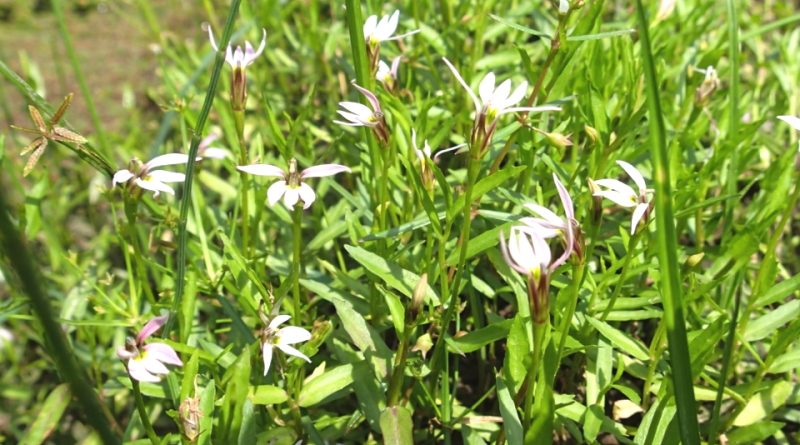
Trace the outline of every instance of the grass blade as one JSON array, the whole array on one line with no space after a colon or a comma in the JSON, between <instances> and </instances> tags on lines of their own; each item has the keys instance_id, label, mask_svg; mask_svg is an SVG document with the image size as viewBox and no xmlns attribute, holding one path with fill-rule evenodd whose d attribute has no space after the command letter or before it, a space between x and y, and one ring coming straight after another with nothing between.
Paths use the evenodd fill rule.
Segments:
<instances>
[{"instance_id":1,"label":"grass blade","mask_svg":"<svg viewBox=\"0 0 800 445\"><path fill-rule=\"evenodd\" d=\"M169 318L162 332L163 337L168 337L175 319L179 311L184 290L186 273L187 227L188 212L191 200L191 193L197 154L202 137L203 130L216 94L216 90L222 67L225 61L225 54L221 51L217 51L211 78L208 85L204 101L193 132L186 170L178 224L177 268L175 294L171 310L173 316ZM234 19L238 11L241 0L233 0L231 4L221 39L218 44L218 48L227 48L231 37Z\"/></svg>"},{"instance_id":2,"label":"grass blade","mask_svg":"<svg viewBox=\"0 0 800 445\"><path fill-rule=\"evenodd\" d=\"M679 423L680 436L684 445L699 444L699 432L691 371L691 364L682 305L678 258L676 246L678 245L672 205L672 195L666 141L666 135L658 90L658 85L650 42L647 20L644 7L641 0L637 0L637 15L641 40L641 55L645 73L651 144L654 166L655 192L655 210L658 256L661 273L661 291L664 308L664 321L666 325L674 392Z\"/></svg>"}]
</instances>

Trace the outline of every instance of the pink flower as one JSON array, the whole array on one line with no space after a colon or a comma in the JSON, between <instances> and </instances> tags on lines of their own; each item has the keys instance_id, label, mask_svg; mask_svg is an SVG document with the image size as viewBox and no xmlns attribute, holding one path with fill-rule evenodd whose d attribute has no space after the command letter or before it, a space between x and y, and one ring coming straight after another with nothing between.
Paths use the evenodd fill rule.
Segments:
<instances>
[{"instance_id":1,"label":"pink flower","mask_svg":"<svg viewBox=\"0 0 800 445\"><path fill-rule=\"evenodd\" d=\"M265 47L267 34L265 29L262 29L262 40L257 50L254 50L249 41L245 41L245 49L242 51L242 47L237 45L235 50L231 49L233 45L229 44L226 50L226 56L225 61L235 69L242 69L252 64L257 57L262 53ZM209 25L208 30L210 42L215 51L220 51L215 40L211 27Z\"/></svg>"},{"instance_id":2,"label":"pink flower","mask_svg":"<svg viewBox=\"0 0 800 445\"><path fill-rule=\"evenodd\" d=\"M351 171L349 167L337 164L324 164L307 168L301 172L297 171L296 159L291 159L288 172L276 166L268 164L254 164L236 167L241 172L262 176L284 178L270 186L267 192L268 201L271 207L276 204L283 197L284 204L292 210L300 199L304 202L303 208L307 209L316 199L315 191L303 180L308 178L332 176L339 173Z\"/></svg>"},{"instance_id":3,"label":"pink flower","mask_svg":"<svg viewBox=\"0 0 800 445\"><path fill-rule=\"evenodd\" d=\"M123 360L127 360L126 365L130 377L141 382L159 382L161 376L166 375L169 371L165 365L169 364L182 367L182 362L173 348L163 343L152 343L144 345L144 341L158 330L166 323L168 316L156 317L147 322L135 339L128 338L125 347L117 350L118 357Z\"/></svg>"}]
</instances>

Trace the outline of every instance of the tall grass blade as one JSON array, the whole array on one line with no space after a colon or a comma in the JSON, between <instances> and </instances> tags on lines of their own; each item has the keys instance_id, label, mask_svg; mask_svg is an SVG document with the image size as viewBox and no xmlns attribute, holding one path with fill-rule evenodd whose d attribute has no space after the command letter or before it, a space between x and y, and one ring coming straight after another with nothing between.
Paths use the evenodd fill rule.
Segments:
<instances>
[{"instance_id":1,"label":"tall grass blade","mask_svg":"<svg viewBox=\"0 0 800 445\"><path fill-rule=\"evenodd\" d=\"M661 292L664 308L664 320L666 324L674 393L679 423L680 436L684 445L699 444L699 432L691 371L691 364L683 312L677 250L678 243L676 233L672 204L672 196L665 130L653 57L651 49L646 12L641 0L636 0L637 13L641 42L641 55L645 73L652 156L653 155L655 187L655 210L658 256L661 273Z\"/></svg>"}]
</instances>

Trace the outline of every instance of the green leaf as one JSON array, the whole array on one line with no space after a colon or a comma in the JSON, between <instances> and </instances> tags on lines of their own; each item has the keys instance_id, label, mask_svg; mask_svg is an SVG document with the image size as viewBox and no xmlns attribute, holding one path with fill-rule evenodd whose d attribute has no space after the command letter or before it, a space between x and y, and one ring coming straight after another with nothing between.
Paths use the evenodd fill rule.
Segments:
<instances>
[{"instance_id":1,"label":"green leaf","mask_svg":"<svg viewBox=\"0 0 800 445\"><path fill-rule=\"evenodd\" d=\"M380 420L380 426L383 436L385 445L404 445L413 444L413 425L410 411L406 408L401 406L388 407L381 415Z\"/></svg>"},{"instance_id":2,"label":"green leaf","mask_svg":"<svg viewBox=\"0 0 800 445\"><path fill-rule=\"evenodd\" d=\"M200 408L203 416L200 419L200 434L198 438L198 445L207 445L211 444L211 435L213 431L213 427L215 416L215 412L216 389L214 380L210 380L202 393L200 400Z\"/></svg>"},{"instance_id":3,"label":"green leaf","mask_svg":"<svg viewBox=\"0 0 800 445\"><path fill-rule=\"evenodd\" d=\"M487 345L503 339L507 337L513 321L512 318L498 322L492 323L484 327L457 338L452 338L448 339L448 345L451 346L451 352L457 352L468 353L473 352Z\"/></svg>"},{"instance_id":4,"label":"green leaf","mask_svg":"<svg viewBox=\"0 0 800 445\"><path fill-rule=\"evenodd\" d=\"M642 361L649 361L649 356L647 350L642 344L625 333L602 321L587 317L586 320L602 335L606 337L617 350L623 353L628 354Z\"/></svg>"},{"instance_id":5,"label":"green leaf","mask_svg":"<svg viewBox=\"0 0 800 445\"><path fill-rule=\"evenodd\" d=\"M744 337L745 341L753 341L762 339L770 335L784 325L800 316L800 300L793 300L771 311L752 321L747 327Z\"/></svg>"},{"instance_id":6,"label":"green leaf","mask_svg":"<svg viewBox=\"0 0 800 445\"><path fill-rule=\"evenodd\" d=\"M740 428L735 428L726 433L728 441L728 445L745 445L749 444L760 443L764 440L774 436L785 424L780 422L768 421L764 422L760 422Z\"/></svg>"},{"instance_id":7,"label":"green leaf","mask_svg":"<svg viewBox=\"0 0 800 445\"><path fill-rule=\"evenodd\" d=\"M527 373L526 358L529 363L529 359L531 352L529 344L528 332L524 318L518 313L513 320L507 337L506 346L506 355L504 361L504 378L511 385L513 392L517 392L523 383Z\"/></svg>"},{"instance_id":8,"label":"green leaf","mask_svg":"<svg viewBox=\"0 0 800 445\"><path fill-rule=\"evenodd\" d=\"M784 405L794 390L794 385L786 381L776 381L767 388L754 395L747 403L744 408L734 420L733 425L738 426L745 426L754 424L765 419L777 409Z\"/></svg>"},{"instance_id":9,"label":"green leaf","mask_svg":"<svg viewBox=\"0 0 800 445\"><path fill-rule=\"evenodd\" d=\"M251 386L249 389L248 396L254 405L271 405L283 403L288 399L288 395L284 389L271 385L261 385L257 386Z\"/></svg>"},{"instance_id":10,"label":"green leaf","mask_svg":"<svg viewBox=\"0 0 800 445\"><path fill-rule=\"evenodd\" d=\"M474 185L472 199L474 203L478 203L481 197L488 192L497 188L506 181L511 178L515 178L527 168L526 166L513 166L502 169L480 180ZM454 204L448 211L449 216L460 215L463 211L465 197L462 193L456 200Z\"/></svg>"},{"instance_id":11,"label":"green leaf","mask_svg":"<svg viewBox=\"0 0 800 445\"><path fill-rule=\"evenodd\" d=\"M497 392L500 412L503 419L503 428L509 444L523 444L523 431L521 422L517 414L516 405L508 388L502 378L498 376L497 381Z\"/></svg>"},{"instance_id":12,"label":"green leaf","mask_svg":"<svg viewBox=\"0 0 800 445\"><path fill-rule=\"evenodd\" d=\"M407 297L411 297L414 289L420 279L419 275L406 270L395 263L362 248L346 244L345 248L350 255L370 272L376 275L383 280L386 284L400 292ZM428 285L426 288L426 299L428 303L437 306L441 303L435 291Z\"/></svg>"},{"instance_id":13,"label":"green leaf","mask_svg":"<svg viewBox=\"0 0 800 445\"><path fill-rule=\"evenodd\" d=\"M332 369L312 378L308 381L304 383L303 387L298 397L298 405L305 408L317 405L329 396L337 392L346 388L353 383L353 365L347 364Z\"/></svg>"},{"instance_id":14,"label":"green leaf","mask_svg":"<svg viewBox=\"0 0 800 445\"><path fill-rule=\"evenodd\" d=\"M222 401L221 416L219 420L220 434L220 438L215 442L228 443L237 443L243 419L244 404L247 399L249 388L249 382L251 373L250 352L249 348L244 348L236 361L226 372L223 381L226 382L224 395Z\"/></svg>"},{"instance_id":15,"label":"green leaf","mask_svg":"<svg viewBox=\"0 0 800 445\"><path fill-rule=\"evenodd\" d=\"M755 302L754 307L757 308L784 300L786 298L796 291L800 290L800 273L791 278L781 282L771 288Z\"/></svg>"},{"instance_id":16,"label":"green leaf","mask_svg":"<svg viewBox=\"0 0 800 445\"><path fill-rule=\"evenodd\" d=\"M42 444L58 425L71 399L71 396L68 384L65 383L57 386L50 392L39 410L38 414L20 442L23 445L33 445Z\"/></svg>"}]
</instances>

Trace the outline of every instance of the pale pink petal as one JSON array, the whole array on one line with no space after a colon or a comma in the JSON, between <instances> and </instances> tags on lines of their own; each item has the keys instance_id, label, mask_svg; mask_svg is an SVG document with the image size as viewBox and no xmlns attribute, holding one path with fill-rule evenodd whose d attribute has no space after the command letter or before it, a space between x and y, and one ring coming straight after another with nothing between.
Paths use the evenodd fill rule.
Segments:
<instances>
[{"instance_id":1,"label":"pale pink petal","mask_svg":"<svg viewBox=\"0 0 800 445\"><path fill-rule=\"evenodd\" d=\"M343 101L344 102L339 102L339 106L363 119L368 118L373 115L373 111L370 108L363 104L355 102Z\"/></svg>"},{"instance_id":2,"label":"pale pink petal","mask_svg":"<svg viewBox=\"0 0 800 445\"><path fill-rule=\"evenodd\" d=\"M310 363L312 361L308 357L295 348L288 345L283 344L281 345L276 345L280 350L288 355L294 356L300 358L301 358Z\"/></svg>"},{"instance_id":3,"label":"pale pink petal","mask_svg":"<svg viewBox=\"0 0 800 445\"><path fill-rule=\"evenodd\" d=\"M315 166L307 168L301 172L301 177L304 178L322 177L331 176L340 173L347 172L351 172L350 168L346 166L337 164L323 164Z\"/></svg>"},{"instance_id":4,"label":"pale pink petal","mask_svg":"<svg viewBox=\"0 0 800 445\"><path fill-rule=\"evenodd\" d=\"M494 95L495 89L496 78L494 72L488 72L481 81L479 85L479 93L481 101L484 105L491 102Z\"/></svg>"},{"instance_id":5,"label":"pale pink petal","mask_svg":"<svg viewBox=\"0 0 800 445\"><path fill-rule=\"evenodd\" d=\"M517 264L511 256L502 230L499 234L500 248L503 257L506 263L513 269L519 273L525 274L529 271Z\"/></svg>"},{"instance_id":6,"label":"pale pink petal","mask_svg":"<svg viewBox=\"0 0 800 445\"><path fill-rule=\"evenodd\" d=\"M161 381L158 377L150 373L146 368L141 360L132 359L128 361L128 370L130 377L138 381L143 382L151 382L153 383Z\"/></svg>"},{"instance_id":7,"label":"pale pink petal","mask_svg":"<svg viewBox=\"0 0 800 445\"><path fill-rule=\"evenodd\" d=\"M413 30L402 34L383 39L385 41L392 41L399 40L404 38L418 33L422 31L418 29L417 30Z\"/></svg>"},{"instance_id":8,"label":"pale pink petal","mask_svg":"<svg viewBox=\"0 0 800 445\"><path fill-rule=\"evenodd\" d=\"M202 153L202 158L217 159L225 159L230 155L229 151L223 148L213 147L207 147Z\"/></svg>"},{"instance_id":9,"label":"pale pink petal","mask_svg":"<svg viewBox=\"0 0 800 445\"><path fill-rule=\"evenodd\" d=\"M274 344L277 346L294 344L307 341L312 337L311 333L306 329L294 326L288 326L278 330L278 336Z\"/></svg>"},{"instance_id":10,"label":"pale pink petal","mask_svg":"<svg viewBox=\"0 0 800 445\"><path fill-rule=\"evenodd\" d=\"M619 159L616 163L622 167L638 187L641 194L644 194L647 188L645 181L643 177L639 171L632 165Z\"/></svg>"},{"instance_id":11,"label":"pale pink petal","mask_svg":"<svg viewBox=\"0 0 800 445\"><path fill-rule=\"evenodd\" d=\"M202 139L198 146L198 151L203 151L215 141L219 138L219 134L215 132L212 132Z\"/></svg>"},{"instance_id":12,"label":"pale pink petal","mask_svg":"<svg viewBox=\"0 0 800 445\"><path fill-rule=\"evenodd\" d=\"M250 164L252 165L237 166L237 170L246 173L260 176L275 177L283 177L287 174L282 169L276 166L268 164Z\"/></svg>"},{"instance_id":13,"label":"pale pink petal","mask_svg":"<svg viewBox=\"0 0 800 445\"><path fill-rule=\"evenodd\" d=\"M305 209L309 208L315 200L316 196L314 191L309 185L305 183L301 183L298 191L300 199L304 202L303 208Z\"/></svg>"},{"instance_id":14,"label":"pale pink petal","mask_svg":"<svg viewBox=\"0 0 800 445\"><path fill-rule=\"evenodd\" d=\"M346 122L337 120L333 120L332 122L339 125L353 127L368 126L372 126L362 122L358 120L357 116L355 116L345 112L339 111L339 113L343 115L347 114L353 116L352 121L350 122ZM346 118L350 119L349 117L345 116Z\"/></svg>"},{"instance_id":15,"label":"pale pink petal","mask_svg":"<svg viewBox=\"0 0 800 445\"><path fill-rule=\"evenodd\" d=\"M112 179L112 186L113 186L119 183L125 183L135 176L133 173L126 169L118 170L114 175Z\"/></svg>"},{"instance_id":16,"label":"pale pink petal","mask_svg":"<svg viewBox=\"0 0 800 445\"><path fill-rule=\"evenodd\" d=\"M230 44L227 47L226 51L225 60L229 65L235 68L237 66L234 57L232 48Z\"/></svg>"},{"instance_id":17,"label":"pale pink petal","mask_svg":"<svg viewBox=\"0 0 800 445\"><path fill-rule=\"evenodd\" d=\"M544 219L540 218L522 217L520 222L530 227L543 238L547 239L559 236L563 228L563 222L555 225Z\"/></svg>"},{"instance_id":18,"label":"pale pink petal","mask_svg":"<svg viewBox=\"0 0 800 445\"><path fill-rule=\"evenodd\" d=\"M165 375L169 373L169 371L163 363L148 354L145 357L138 360L145 369L150 373L156 375Z\"/></svg>"},{"instance_id":19,"label":"pale pink petal","mask_svg":"<svg viewBox=\"0 0 800 445\"><path fill-rule=\"evenodd\" d=\"M545 207L535 203L527 203L523 206L532 212L548 221L552 226L560 227L564 225L563 219L561 218L549 209Z\"/></svg>"},{"instance_id":20,"label":"pale pink petal","mask_svg":"<svg viewBox=\"0 0 800 445\"><path fill-rule=\"evenodd\" d=\"M164 315L162 316L158 316L153 318L147 322L138 334L136 338L137 343L140 343L152 335L162 327L164 326L168 319L168 315Z\"/></svg>"},{"instance_id":21,"label":"pale pink petal","mask_svg":"<svg viewBox=\"0 0 800 445\"><path fill-rule=\"evenodd\" d=\"M270 206L274 206L281 198L284 194L287 188L286 181L281 180L276 182L270 186L267 192L268 201Z\"/></svg>"},{"instance_id":22,"label":"pale pink petal","mask_svg":"<svg viewBox=\"0 0 800 445\"><path fill-rule=\"evenodd\" d=\"M553 176L554 181L568 221L575 219L573 202L567 190L554 173Z\"/></svg>"},{"instance_id":23,"label":"pale pink petal","mask_svg":"<svg viewBox=\"0 0 800 445\"><path fill-rule=\"evenodd\" d=\"M353 81L352 84L356 89L364 95L370 104L374 112L381 112L381 107L379 102L375 94L368 90L360 86Z\"/></svg>"},{"instance_id":24,"label":"pale pink petal","mask_svg":"<svg viewBox=\"0 0 800 445\"><path fill-rule=\"evenodd\" d=\"M600 179L595 181L596 185L609 189L611 191L627 196L629 200L635 201L639 195L635 192L632 188L626 184L618 180L614 179Z\"/></svg>"},{"instance_id":25,"label":"pale pink petal","mask_svg":"<svg viewBox=\"0 0 800 445\"><path fill-rule=\"evenodd\" d=\"M399 10L395 10L393 14L389 18L382 30L379 31L381 35L379 40L385 40L392 36L396 32L399 22Z\"/></svg>"},{"instance_id":26,"label":"pale pink petal","mask_svg":"<svg viewBox=\"0 0 800 445\"><path fill-rule=\"evenodd\" d=\"M637 228L645 213L649 206L649 203L642 203L637 205L632 215L631 236L635 233Z\"/></svg>"},{"instance_id":27,"label":"pale pink petal","mask_svg":"<svg viewBox=\"0 0 800 445\"><path fill-rule=\"evenodd\" d=\"M233 62L234 67L239 68L245 67L244 66L244 52L241 46L237 46L233 54Z\"/></svg>"},{"instance_id":28,"label":"pale pink petal","mask_svg":"<svg viewBox=\"0 0 800 445\"><path fill-rule=\"evenodd\" d=\"M293 187L289 187L287 186L283 196L284 203L290 210L294 208L297 203L299 199L299 188Z\"/></svg>"},{"instance_id":29,"label":"pale pink petal","mask_svg":"<svg viewBox=\"0 0 800 445\"><path fill-rule=\"evenodd\" d=\"M265 29L262 28L262 39L258 48L255 52L249 42L246 42L246 47L244 59L244 65L246 66L252 64L255 59L260 56L264 49L266 44L267 33Z\"/></svg>"},{"instance_id":30,"label":"pale pink petal","mask_svg":"<svg viewBox=\"0 0 800 445\"><path fill-rule=\"evenodd\" d=\"M442 155L458 150L463 147L467 146L467 144L461 144L445 149L439 151L433 156L433 160L438 160L438 158ZM427 143L426 141L426 145L427 147Z\"/></svg>"},{"instance_id":31,"label":"pale pink petal","mask_svg":"<svg viewBox=\"0 0 800 445\"><path fill-rule=\"evenodd\" d=\"M118 348L117 347L116 353L119 358L123 360L129 360L135 357L137 354L133 352L128 351L126 348L122 347Z\"/></svg>"},{"instance_id":32,"label":"pale pink petal","mask_svg":"<svg viewBox=\"0 0 800 445\"><path fill-rule=\"evenodd\" d=\"M154 171L150 171L147 175L146 180L150 180L154 181L167 183L168 182L184 182L185 178L185 173L174 172L162 170L156 170Z\"/></svg>"},{"instance_id":33,"label":"pale pink petal","mask_svg":"<svg viewBox=\"0 0 800 445\"><path fill-rule=\"evenodd\" d=\"M287 315L278 315L269 322L268 328L272 329L276 329L276 328L290 319L291 319L291 316Z\"/></svg>"},{"instance_id":34,"label":"pale pink petal","mask_svg":"<svg viewBox=\"0 0 800 445\"><path fill-rule=\"evenodd\" d=\"M148 357L152 356L153 357L161 362L177 366L183 366L183 363L173 348L167 344L161 343L151 343L144 346L143 349L148 352Z\"/></svg>"},{"instance_id":35,"label":"pale pink petal","mask_svg":"<svg viewBox=\"0 0 800 445\"><path fill-rule=\"evenodd\" d=\"M269 343L264 343L262 346L262 352L264 368L264 376L266 376L270 368L273 355L273 346Z\"/></svg>"},{"instance_id":36,"label":"pale pink petal","mask_svg":"<svg viewBox=\"0 0 800 445\"><path fill-rule=\"evenodd\" d=\"M170 165L185 164L188 162L189 158L187 154L177 153L171 153L162 155L156 157L147 162L145 165L148 170L158 167Z\"/></svg>"},{"instance_id":37,"label":"pale pink petal","mask_svg":"<svg viewBox=\"0 0 800 445\"><path fill-rule=\"evenodd\" d=\"M213 47L215 51L219 51L218 47L213 34L212 28L209 24L208 29L209 39L212 47Z\"/></svg>"},{"instance_id":38,"label":"pale pink petal","mask_svg":"<svg viewBox=\"0 0 800 445\"><path fill-rule=\"evenodd\" d=\"M481 112L481 102L472 90L467 84L462 77L456 68L452 65L448 59L444 58L442 59L451 71L456 79L463 88L469 95L473 102L477 114Z\"/></svg>"}]
</instances>

